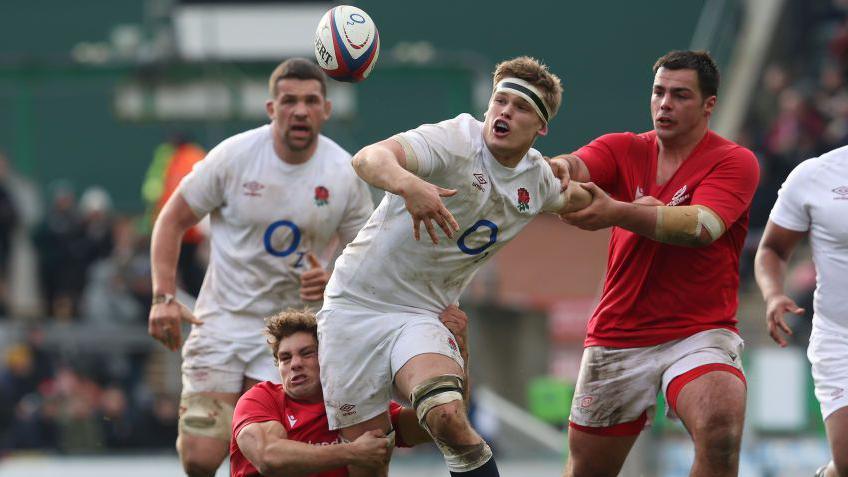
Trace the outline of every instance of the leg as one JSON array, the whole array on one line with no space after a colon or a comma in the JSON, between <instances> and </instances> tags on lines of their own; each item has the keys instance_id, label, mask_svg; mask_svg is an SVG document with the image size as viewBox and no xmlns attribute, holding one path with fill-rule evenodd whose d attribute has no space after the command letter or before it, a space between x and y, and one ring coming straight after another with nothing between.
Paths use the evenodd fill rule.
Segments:
<instances>
[{"instance_id":1,"label":"leg","mask_svg":"<svg viewBox=\"0 0 848 477\"><path fill-rule=\"evenodd\" d=\"M499 475L490 449L483 439L474 431L469 423L460 385L454 377L465 375L457 361L445 355L434 353L417 354L407 361L396 374L395 381L398 390L401 394L410 396L422 425L430 434L445 457L451 476L478 477Z\"/></svg>"},{"instance_id":2,"label":"leg","mask_svg":"<svg viewBox=\"0 0 848 477\"><path fill-rule=\"evenodd\" d=\"M848 407L842 407L828 416L825 420L825 425L833 459L827 466L824 475L826 477L848 477Z\"/></svg>"},{"instance_id":3,"label":"leg","mask_svg":"<svg viewBox=\"0 0 848 477\"><path fill-rule=\"evenodd\" d=\"M613 477L618 475L630 450L635 442L644 423L644 419L640 419L641 424L635 434L625 435L604 435L594 432L589 432L573 425L569 427L568 436L569 453L564 474L565 477Z\"/></svg>"},{"instance_id":4,"label":"leg","mask_svg":"<svg viewBox=\"0 0 848 477\"><path fill-rule=\"evenodd\" d=\"M695 447L695 461L689 474L693 477L738 476L739 457L744 420L746 397L746 387L739 370L728 365L712 365L696 368L675 378L669 386L669 404L676 403L674 410L681 419L693 439Z\"/></svg>"},{"instance_id":5,"label":"leg","mask_svg":"<svg viewBox=\"0 0 848 477\"><path fill-rule=\"evenodd\" d=\"M184 394L181 400L177 448L184 471L189 477L213 476L228 453L233 409L238 397L237 393L200 392L191 394Z\"/></svg>"}]
</instances>

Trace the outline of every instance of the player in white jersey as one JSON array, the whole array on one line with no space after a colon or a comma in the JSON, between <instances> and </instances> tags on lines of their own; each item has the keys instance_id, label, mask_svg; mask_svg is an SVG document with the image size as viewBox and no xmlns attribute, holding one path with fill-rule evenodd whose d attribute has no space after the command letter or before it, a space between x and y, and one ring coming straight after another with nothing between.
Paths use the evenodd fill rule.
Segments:
<instances>
[{"instance_id":1,"label":"player in white jersey","mask_svg":"<svg viewBox=\"0 0 848 477\"><path fill-rule=\"evenodd\" d=\"M804 236L809 236L817 278L814 300L813 327L807 353L812 366L816 397L819 401L832 453L833 460L817 472L817 476L848 477L848 293L848 169L848 147L843 147L801 163L789 175L783 185L771 213L755 259L756 278L767 304L766 318L770 335L781 346L787 346L786 334L792 334L783 317L786 312L803 313L794 301L785 294L783 286L785 270L794 249Z\"/></svg>"},{"instance_id":2,"label":"player in white jersey","mask_svg":"<svg viewBox=\"0 0 848 477\"><path fill-rule=\"evenodd\" d=\"M239 395L258 381L279 381L278 371L265 357L264 318L288 307L319 306L329 274L324 270L337 248L351 241L373 210L368 186L358 178L350 164L350 154L319 132L331 113L323 71L306 59L289 59L278 66L270 76L267 110L271 123L234 136L222 142L184 178L177 191L166 204L155 225L151 246L154 298L149 321L149 333L173 351L181 345L180 319L194 324L183 348L183 383L177 446L184 469L190 475L213 475L227 454L233 407ZM193 314L174 300L176 267L181 235L206 214L210 216L211 259Z\"/></svg>"},{"instance_id":3,"label":"player in white jersey","mask_svg":"<svg viewBox=\"0 0 848 477\"><path fill-rule=\"evenodd\" d=\"M559 107L562 91L559 79L533 58L521 57L498 64L494 76L494 90L483 123L466 113L437 124L427 124L362 149L353 159L354 168L365 181L388 192L376 211L336 263L318 319L321 377L330 427L350 441L372 428L390 432L389 418L385 410L393 391L411 399L422 427L430 433L444 455L451 476L498 476L490 448L468 424L463 402L463 362L449 333L437 318L440 311L455 302L476 271L539 213L575 210L589 204L590 196L582 187L569 187L565 192L540 153L531 147L537 136L548 133L548 123ZM419 240L421 222L431 240ZM351 475L371 475L367 470L351 468Z\"/></svg>"}]
</instances>

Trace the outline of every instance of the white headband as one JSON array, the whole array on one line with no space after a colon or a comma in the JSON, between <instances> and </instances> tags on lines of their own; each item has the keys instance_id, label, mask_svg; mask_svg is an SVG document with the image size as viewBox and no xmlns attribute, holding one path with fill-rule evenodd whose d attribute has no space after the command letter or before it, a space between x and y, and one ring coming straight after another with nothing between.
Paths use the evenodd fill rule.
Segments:
<instances>
[{"instance_id":1,"label":"white headband","mask_svg":"<svg viewBox=\"0 0 848 477\"><path fill-rule=\"evenodd\" d=\"M534 109L546 125L550 115L550 109L543 100L543 96L535 86L521 79L512 77L502 79L495 87L494 92L507 92L518 95L527 101Z\"/></svg>"}]
</instances>

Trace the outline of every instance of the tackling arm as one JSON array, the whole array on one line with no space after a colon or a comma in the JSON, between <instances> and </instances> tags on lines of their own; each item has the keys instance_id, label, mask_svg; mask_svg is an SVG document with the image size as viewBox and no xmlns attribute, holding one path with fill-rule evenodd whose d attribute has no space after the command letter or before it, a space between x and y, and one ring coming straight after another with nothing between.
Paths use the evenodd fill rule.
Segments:
<instances>
[{"instance_id":1,"label":"tackling arm","mask_svg":"<svg viewBox=\"0 0 848 477\"><path fill-rule=\"evenodd\" d=\"M289 439L283 425L276 420L246 425L239 433L236 442L241 452L262 475L268 477L285 477L304 476L353 464L371 467L388 456L388 441L383 437L378 437L371 433L364 434L354 442L331 445L313 445Z\"/></svg>"}]
</instances>

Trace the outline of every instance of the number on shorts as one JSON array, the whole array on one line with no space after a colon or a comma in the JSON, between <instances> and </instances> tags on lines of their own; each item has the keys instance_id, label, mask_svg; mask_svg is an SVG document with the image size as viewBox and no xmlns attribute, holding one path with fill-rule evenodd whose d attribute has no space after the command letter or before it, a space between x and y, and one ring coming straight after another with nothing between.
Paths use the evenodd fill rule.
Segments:
<instances>
[{"instance_id":1,"label":"number on shorts","mask_svg":"<svg viewBox=\"0 0 848 477\"><path fill-rule=\"evenodd\" d=\"M469 255L477 255L483 252L491 246L497 241L498 227L495 223L485 219L481 219L470 227L461 235L457 241L457 245L462 252ZM481 227L489 228L489 238L487 242L479 247L471 248L466 245L465 241L468 236L477 231Z\"/></svg>"}]
</instances>

